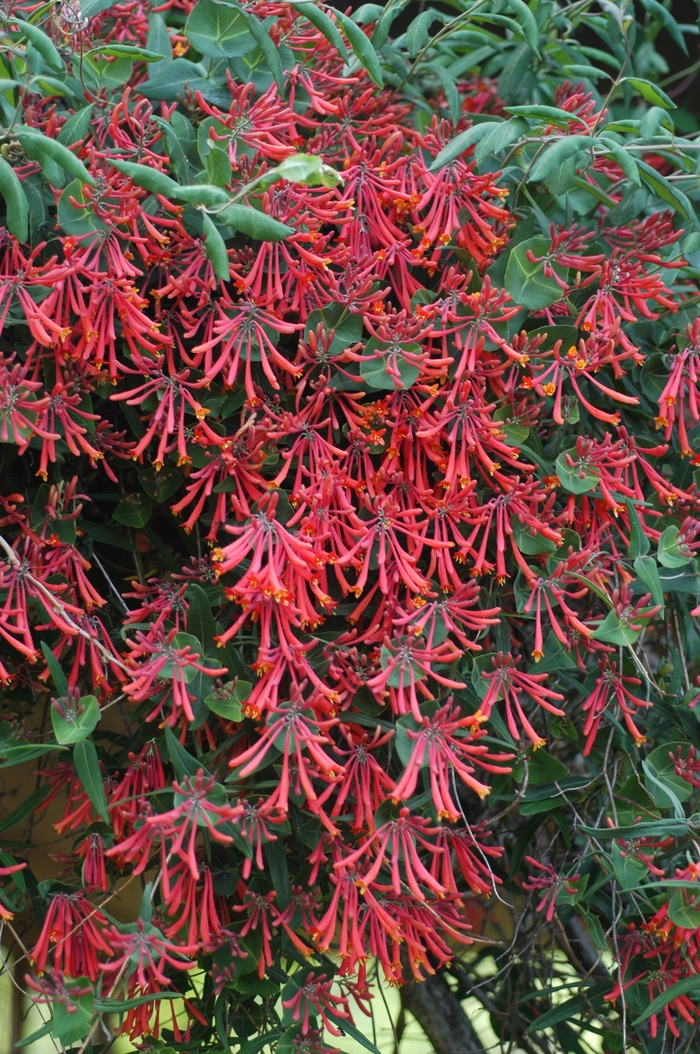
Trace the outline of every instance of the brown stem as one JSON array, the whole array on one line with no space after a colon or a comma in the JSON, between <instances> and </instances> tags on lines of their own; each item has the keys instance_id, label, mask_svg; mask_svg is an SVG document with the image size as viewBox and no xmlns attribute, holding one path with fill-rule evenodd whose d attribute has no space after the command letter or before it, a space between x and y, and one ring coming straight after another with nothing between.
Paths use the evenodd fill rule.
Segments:
<instances>
[{"instance_id":1,"label":"brown stem","mask_svg":"<svg viewBox=\"0 0 700 1054\"><path fill-rule=\"evenodd\" d=\"M435 1054L485 1054L485 1050L457 997L451 990L443 974L438 973L419 983L409 983L401 989L402 1006L415 1017L433 1046Z\"/></svg>"}]
</instances>

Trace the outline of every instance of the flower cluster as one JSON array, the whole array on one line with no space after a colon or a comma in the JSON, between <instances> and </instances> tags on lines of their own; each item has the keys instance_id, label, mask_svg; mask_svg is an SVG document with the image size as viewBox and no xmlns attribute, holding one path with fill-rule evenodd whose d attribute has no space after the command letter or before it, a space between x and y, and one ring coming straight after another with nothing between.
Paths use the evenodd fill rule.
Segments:
<instances>
[{"instance_id":1,"label":"flower cluster","mask_svg":"<svg viewBox=\"0 0 700 1054\"><path fill-rule=\"evenodd\" d=\"M0 674L7 725L0 749L8 764L42 756L40 812L64 805L54 827L72 841L60 876L41 884L45 912L30 951L41 999L63 1005L101 992L100 1014L124 1003L120 1032L196 1051L211 1020L243 1041L251 1032L235 1001L282 992L280 1019L289 1046L322 1050L322 1028L337 1036L369 997L369 960L396 986L436 973L472 942L475 898L488 898L503 880L485 809L493 783L514 805L546 783L565 796L551 743L577 744L578 763L602 781L613 743L627 757L654 737L644 723L660 690L634 647L658 634L668 592L693 593L700 536L700 496L691 466L700 463L697 274L684 268L681 225L670 208L628 210L619 150L578 175L577 206L529 231L518 192L478 138L529 117L549 145L593 136L609 112L583 84L560 84L553 107L511 118L493 79L458 77L418 101L376 65L382 18L361 26L331 8L263 0L245 7L179 0L157 7L135 0L84 17L68 3L37 28L34 4L20 4L6 23L38 68L18 97L16 140L2 147L0 180L8 211L0 233L0 436L6 485L0 495ZM630 932L610 999L624 994L632 957L651 961L636 973L653 997L668 983L700 971L692 930L673 930L662 911ZM589 879L526 856L543 921L552 922L562 893L574 902ZM9 858L0 903L3 918L23 909L23 865ZM141 908L117 919L106 902L142 875ZM663 770L698 788L696 758L676 752ZM667 357L651 352L660 321L681 313ZM28 698L48 697L51 728L25 722ZM674 1013L694 1021L693 1000L680 996L665 1013L675 1035ZM26 233L10 210L12 193L29 202ZM618 856L648 870L634 844L617 839ZM40 84L68 68L65 94Z\"/></svg>"}]
</instances>

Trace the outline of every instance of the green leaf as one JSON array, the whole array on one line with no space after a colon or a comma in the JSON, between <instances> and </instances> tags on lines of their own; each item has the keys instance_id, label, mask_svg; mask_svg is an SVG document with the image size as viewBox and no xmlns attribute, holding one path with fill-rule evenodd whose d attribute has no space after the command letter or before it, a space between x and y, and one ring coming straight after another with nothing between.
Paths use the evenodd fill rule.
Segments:
<instances>
[{"instance_id":1,"label":"green leaf","mask_svg":"<svg viewBox=\"0 0 700 1054\"><path fill-rule=\"evenodd\" d=\"M177 188L173 193L177 200L208 208L217 208L228 203L231 197L221 186L202 183L197 183L192 185L184 186L176 184Z\"/></svg>"},{"instance_id":2,"label":"green leaf","mask_svg":"<svg viewBox=\"0 0 700 1054\"><path fill-rule=\"evenodd\" d=\"M284 99L285 91L285 83L284 74L280 58L278 46L273 43L265 26L250 12L245 12L248 29L264 56L277 86L280 97Z\"/></svg>"},{"instance_id":3,"label":"green leaf","mask_svg":"<svg viewBox=\"0 0 700 1054\"><path fill-rule=\"evenodd\" d=\"M220 807L228 804L228 796L225 787L221 784L215 782L207 787L206 797L204 801L208 802L210 805ZM204 808L196 805L194 809L197 826L209 828L209 821L206 816ZM191 798L189 792L175 791L173 797L173 805L176 809ZM212 825L223 827L225 821L218 820L214 820ZM198 772L202 769L200 765Z\"/></svg>"},{"instance_id":4,"label":"green leaf","mask_svg":"<svg viewBox=\"0 0 700 1054\"><path fill-rule=\"evenodd\" d=\"M232 178L232 168L229 156L228 151L210 142L208 151L206 155L207 175L209 182L217 187L223 187L230 183Z\"/></svg>"},{"instance_id":5,"label":"green leaf","mask_svg":"<svg viewBox=\"0 0 700 1054\"><path fill-rule=\"evenodd\" d=\"M199 639L192 634L183 632L177 632L168 646L176 649L189 648L191 655L203 655L203 647ZM163 681L172 681L174 670L173 660L169 659L159 670L156 676ZM193 666L189 665L183 669L182 674L185 683L190 684L200 674ZM163 649L160 654L165 655L172 654Z\"/></svg>"},{"instance_id":6,"label":"green leaf","mask_svg":"<svg viewBox=\"0 0 700 1054\"><path fill-rule=\"evenodd\" d=\"M149 165L110 159L112 166L125 175L136 185L145 189L154 194L158 194L170 198L176 197L183 188L166 174L154 168Z\"/></svg>"},{"instance_id":7,"label":"green leaf","mask_svg":"<svg viewBox=\"0 0 700 1054\"><path fill-rule=\"evenodd\" d=\"M96 749L91 739L84 739L74 745L73 752L73 761L82 786L100 818L106 823L110 823L105 792Z\"/></svg>"},{"instance_id":8,"label":"green leaf","mask_svg":"<svg viewBox=\"0 0 700 1054\"><path fill-rule=\"evenodd\" d=\"M133 61L125 58L111 57L98 52L91 55L87 55L83 58L82 67L83 75L87 84L94 92L111 92L121 88L133 75Z\"/></svg>"},{"instance_id":9,"label":"green leaf","mask_svg":"<svg viewBox=\"0 0 700 1054\"><path fill-rule=\"evenodd\" d=\"M147 49L161 57L161 64L170 63L173 59L172 45L166 20L160 12L151 12L148 17L148 34L146 44ZM150 69L149 77L153 76Z\"/></svg>"},{"instance_id":10,"label":"green leaf","mask_svg":"<svg viewBox=\"0 0 700 1054\"><path fill-rule=\"evenodd\" d=\"M5 201L6 211L5 223L10 232L19 242L26 243L29 235L29 207L26 195L21 182L11 166L4 158L0 157L0 193Z\"/></svg>"},{"instance_id":11,"label":"green leaf","mask_svg":"<svg viewBox=\"0 0 700 1054\"><path fill-rule=\"evenodd\" d=\"M341 34L332 20L314 3L301 0L289 0L289 5L300 13L304 17L315 26L336 50L346 64L349 58L347 50Z\"/></svg>"},{"instance_id":12,"label":"green leaf","mask_svg":"<svg viewBox=\"0 0 700 1054\"><path fill-rule=\"evenodd\" d=\"M175 468L164 467L158 472L154 466L149 466L139 473L139 481L146 494L151 498L160 503L165 502L179 490L183 479L182 474Z\"/></svg>"},{"instance_id":13,"label":"green leaf","mask_svg":"<svg viewBox=\"0 0 700 1054\"><path fill-rule=\"evenodd\" d=\"M642 6L648 11L653 14L660 20L664 27L672 38L687 56L688 54L688 49L680 26L669 10L668 10L657 0L641 0Z\"/></svg>"},{"instance_id":14,"label":"green leaf","mask_svg":"<svg viewBox=\"0 0 700 1054\"><path fill-rule=\"evenodd\" d=\"M679 746L687 751L687 743L680 743L676 741L669 741L651 751L644 763L646 770L653 774L655 780L647 779L646 784L649 793L657 806L663 809L670 809L674 807L673 798L666 792L666 787L670 788L674 797L678 803L684 802L691 796L693 788L689 783L675 772L675 763L671 756Z\"/></svg>"},{"instance_id":15,"label":"green leaf","mask_svg":"<svg viewBox=\"0 0 700 1054\"><path fill-rule=\"evenodd\" d=\"M581 824L579 828L584 834L590 834L599 839L616 838L629 839L679 837L687 836L689 828L688 820L668 819L645 821L636 824L609 828L604 826L600 827L593 827Z\"/></svg>"},{"instance_id":16,"label":"green leaf","mask_svg":"<svg viewBox=\"0 0 700 1054\"><path fill-rule=\"evenodd\" d=\"M263 848L273 886L276 892L276 902L283 908L287 907L291 900L291 887L285 845L285 841L281 838L264 842Z\"/></svg>"},{"instance_id":17,"label":"green leaf","mask_svg":"<svg viewBox=\"0 0 700 1054\"><path fill-rule=\"evenodd\" d=\"M488 134L502 127L503 121L486 121L475 125L459 134L447 144L438 154L429 167L429 171L434 172L441 169L464 153Z\"/></svg>"},{"instance_id":18,"label":"green leaf","mask_svg":"<svg viewBox=\"0 0 700 1054\"><path fill-rule=\"evenodd\" d=\"M585 153L577 153L566 158L562 164L552 169L546 176L545 185L552 195L556 197L562 196L575 188L575 182L579 168L587 166L590 161L590 156Z\"/></svg>"},{"instance_id":19,"label":"green leaf","mask_svg":"<svg viewBox=\"0 0 700 1054\"><path fill-rule=\"evenodd\" d=\"M580 123L580 118L569 112L553 106L535 104L531 105L505 106L506 111L512 114L548 124L554 124L566 128L572 123Z\"/></svg>"},{"instance_id":20,"label":"green leaf","mask_svg":"<svg viewBox=\"0 0 700 1054\"><path fill-rule=\"evenodd\" d=\"M650 593L654 604L658 604L664 607L664 592L657 565L653 557L647 556L642 556L635 559L633 565L635 571L639 579Z\"/></svg>"},{"instance_id":21,"label":"green leaf","mask_svg":"<svg viewBox=\"0 0 700 1054\"><path fill-rule=\"evenodd\" d=\"M355 22L362 25L377 22L381 19L384 14L385 9L382 5L374 3L365 3L353 11L353 15Z\"/></svg>"},{"instance_id":22,"label":"green leaf","mask_svg":"<svg viewBox=\"0 0 700 1054\"><path fill-rule=\"evenodd\" d=\"M187 623L187 630L197 641L199 651L200 644L202 652L205 656L217 656L218 649L215 640L217 632L212 610L211 601L202 586L196 583L189 583L185 596L188 604Z\"/></svg>"},{"instance_id":23,"label":"green leaf","mask_svg":"<svg viewBox=\"0 0 700 1054\"><path fill-rule=\"evenodd\" d=\"M653 788L656 788L656 795L661 800L669 803L662 807L672 809L676 818L683 819L685 815L681 802L675 792L674 788L671 784L670 780L660 779L646 759L642 761L642 769L644 773L646 787L649 793L653 795Z\"/></svg>"},{"instance_id":24,"label":"green leaf","mask_svg":"<svg viewBox=\"0 0 700 1054\"><path fill-rule=\"evenodd\" d=\"M627 848L626 855L617 842L613 842L611 853L611 857L614 874L622 891L626 891L638 887L646 876L648 872L646 865L634 857L631 848Z\"/></svg>"},{"instance_id":25,"label":"green leaf","mask_svg":"<svg viewBox=\"0 0 700 1054\"><path fill-rule=\"evenodd\" d=\"M158 52L154 52L142 47L138 46L114 42L112 43L101 45L90 50L85 57L89 57L96 55L114 58L127 58L134 61L157 62L162 61L162 55Z\"/></svg>"},{"instance_id":26,"label":"green leaf","mask_svg":"<svg viewBox=\"0 0 700 1054\"><path fill-rule=\"evenodd\" d=\"M20 128L15 130L13 134L20 142L27 155L40 162L47 156L74 178L93 187L97 186L95 181L81 160L62 143L47 136L35 129Z\"/></svg>"},{"instance_id":27,"label":"green leaf","mask_svg":"<svg viewBox=\"0 0 700 1054\"><path fill-rule=\"evenodd\" d=\"M581 993L558 1004L535 1019L528 1027L528 1031L539 1031L568 1021L580 1013L588 1013L594 999L597 1004L610 989L610 980L601 980L592 985L584 985ZM571 1047L570 1050L579 1049Z\"/></svg>"},{"instance_id":28,"label":"green leaf","mask_svg":"<svg viewBox=\"0 0 700 1054\"><path fill-rule=\"evenodd\" d=\"M611 610L599 624L591 635L593 639L624 646L631 644L638 638L641 631L632 630L627 622L619 618L615 611Z\"/></svg>"},{"instance_id":29,"label":"green leaf","mask_svg":"<svg viewBox=\"0 0 700 1054\"><path fill-rule=\"evenodd\" d=\"M213 80L203 64L197 64L185 58L178 57L167 63L160 63L152 68L149 80L139 86L140 93L150 99L174 102L183 97L187 91L192 92L201 91L205 98L209 95L213 86Z\"/></svg>"},{"instance_id":30,"label":"green leaf","mask_svg":"<svg viewBox=\"0 0 700 1054\"><path fill-rule=\"evenodd\" d=\"M380 1054L380 1052L373 1042L353 1024L345 1019L338 1016L331 1010L327 1008L326 1012L328 1016L342 1032L353 1039L354 1041L373 1054Z\"/></svg>"},{"instance_id":31,"label":"green leaf","mask_svg":"<svg viewBox=\"0 0 700 1054\"><path fill-rule=\"evenodd\" d=\"M412 681L416 683L426 678L426 673L412 658L403 658L394 665L387 680L388 686L396 688L408 688ZM392 654L384 644L380 653L380 661L383 669L387 669L391 663L393 658Z\"/></svg>"},{"instance_id":32,"label":"green leaf","mask_svg":"<svg viewBox=\"0 0 700 1054\"><path fill-rule=\"evenodd\" d=\"M113 519L127 526L138 528L145 526L150 518L153 503L151 498L144 494L136 493L130 495L118 503L112 514Z\"/></svg>"},{"instance_id":33,"label":"green leaf","mask_svg":"<svg viewBox=\"0 0 700 1054\"><path fill-rule=\"evenodd\" d=\"M650 549L650 542L643 530L642 524L636 510L633 502L627 497L625 501L627 507L630 530L630 540L627 551L629 557L633 559L646 556Z\"/></svg>"},{"instance_id":34,"label":"green leaf","mask_svg":"<svg viewBox=\"0 0 700 1054\"><path fill-rule=\"evenodd\" d=\"M69 117L62 126L57 138L59 142L67 146L72 145L85 139L90 131L93 119L94 104L90 104L79 109Z\"/></svg>"},{"instance_id":35,"label":"green leaf","mask_svg":"<svg viewBox=\"0 0 700 1054\"><path fill-rule=\"evenodd\" d=\"M209 710L228 721L238 722L242 721L242 703L249 698L252 688L252 683L245 681L229 681L219 688L205 696L204 703Z\"/></svg>"},{"instance_id":36,"label":"green leaf","mask_svg":"<svg viewBox=\"0 0 700 1054\"><path fill-rule=\"evenodd\" d=\"M217 215L219 219L241 233L260 241L280 241L285 239L295 232L294 228L285 224L250 206L239 204L231 204Z\"/></svg>"},{"instance_id":37,"label":"green leaf","mask_svg":"<svg viewBox=\"0 0 700 1054\"><path fill-rule=\"evenodd\" d=\"M658 542L657 554L659 562L665 567L670 568L675 568L683 566L689 563L691 556L683 553L679 546L678 540L680 531L677 526L669 526L662 533Z\"/></svg>"},{"instance_id":38,"label":"green leaf","mask_svg":"<svg viewBox=\"0 0 700 1054\"><path fill-rule=\"evenodd\" d=\"M664 593L671 593L700 595L700 575L690 569L685 570L673 569L660 569L658 573L661 587Z\"/></svg>"},{"instance_id":39,"label":"green leaf","mask_svg":"<svg viewBox=\"0 0 700 1054\"><path fill-rule=\"evenodd\" d=\"M277 1049L277 1045L285 1035L280 1031L276 1030L263 1033L245 1041L237 1045L236 1054L259 1054L269 1044L271 1049Z\"/></svg>"},{"instance_id":40,"label":"green leaf","mask_svg":"<svg viewBox=\"0 0 700 1054\"><path fill-rule=\"evenodd\" d=\"M120 1014L152 1001L162 999L173 999L174 992L150 992L148 994L130 999L119 999L103 998L96 1003L95 1007L96 1013L109 1014ZM164 1054L168 1048L158 1048Z\"/></svg>"},{"instance_id":41,"label":"green leaf","mask_svg":"<svg viewBox=\"0 0 700 1054\"><path fill-rule=\"evenodd\" d=\"M535 182L545 179L551 172L562 165L567 160L583 153L586 148L595 144L596 140L589 136L581 135L572 135L563 137L548 144L546 148L535 161L529 173L529 179Z\"/></svg>"},{"instance_id":42,"label":"green leaf","mask_svg":"<svg viewBox=\"0 0 700 1054\"><path fill-rule=\"evenodd\" d=\"M178 779L182 779L186 776L196 776L201 770L206 777L211 775L202 763L185 749L174 734L170 726L165 725L165 738L167 749Z\"/></svg>"},{"instance_id":43,"label":"green leaf","mask_svg":"<svg viewBox=\"0 0 700 1054\"><path fill-rule=\"evenodd\" d=\"M669 902L668 916L675 925L685 929L697 930L700 926L700 887L696 893L682 889L676 889Z\"/></svg>"},{"instance_id":44,"label":"green leaf","mask_svg":"<svg viewBox=\"0 0 700 1054\"><path fill-rule=\"evenodd\" d=\"M337 171L330 166L325 164L321 156L300 153L290 155L277 166L266 172L262 185L267 187L281 178L291 183L313 186L320 185L328 187L339 186L344 181Z\"/></svg>"},{"instance_id":45,"label":"green leaf","mask_svg":"<svg viewBox=\"0 0 700 1054\"><path fill-rule=\"evenodd\" d=\"M51 1008L52 1015L51 1032L52 1037L62 1044L64 1048L77 1043L89 1034L96 1020L95 1011L95 996L91 990L86 994L70 995L70 1005L66 1002L53 1002ZM72 984L69 980L66 985L69 992L72 986L81 992L91 987L88 977L77 978Z\"/></svg>"},{"instance_id":46,"label":"green leaf","mask_svg":"<svg viewBox=\"0 0 700 1054\"><path fill-rule=\"evenodd\" d=\"M539 42L540 34L538 25L535 16L526 3L521 0L507 0L509 6L513 11L516 16L516 20L521 28L522 35L534 52L539 53Z\"/></svg>"},{"instance_id":47,"label":"green leaf","mask_svg":"<svg viewBox=\"0 0 700 1054\"><path fill-rule=\"evenodd\" d=\"M589 471L585 465L583 467L579 464L577 449L574 447L561 453L556 460L555 471L563 487L571 493L578 494L585 493L595 488L599 481L599 477ZM567 464L567 454L572 460L574 465Z\"/></svg>"},{"instance_id":48,"label":"green leaf","mask_svg":"<svg viewBox=\"0 0 700 1054\"><path fill-rule=\"evenodd\" d=\"M83 18L92 18L96 15L101 13L114 5L114 0L83 0L83 3L81 3L80 12Z\"/></svg>"},{"instance_id":49,"label":"green leaf","mask_svg":"<svg viewBox=\"0 0 700 1054\"><path fill-rule=\"evenodd\" d=\"M665 109L673 109L677 108L676 104L656 85L646 79L634 77L626 77L622 81L630 84L646 101Z\"/></svg>"},{"instance_id":50,"label":"green leaf","mask_svg":"<svg viewBox=\"0 0 700 1054\"><path fill-rule=\"evenodd\" d=\"M522 117L514 117L496 124L477 144L474 154L477 163L481 163L491 154L495 155L499 154L522 136L528 129L527 123Z\"/></svg>"},{"instance_id":51,"label":"green leaf","mask_svg":"<svg viewBox=\"0 0 700 1054\"><path fill-rule=\"evenodd\" d=\"M373 30L372 41L376 50L382 49L387 42L389 31L395 19L408 5L411 0L397 0L393 3L386 3L379 13ZM376 20L370 16L370 12L376 5L370 4L363 5L353 12L353 20L359 24L367 24Z\"/></svg>"},{"instance_id":52,"label":"green leaf","mask_svg":"<svg viewBox=\"0 0 700 1054\"><path fill-rule=\"evenodd\" d=\"M211 58L228 58L245 56L255 48L256 42L250 31L245 12L240 8L229 3L218 3L214 0L199 0L192 9L185 26L185 34L190 42L201 54Z\"/></svg>"},{"instance_id":53,"label":"green leaf","mask_svg":"<svg viewBox=\"0 0 700 1054\"><path fill-rule=\"evenodd\" d=\"M573 181L575 187L593 197L599 202L606 205L611 210L615 205L615 201L596 185L576 176Z\"/></svg>"},{"instance_id":54,"label":"green leaf","mask_svg":"<svg viewBox=\"0 0 700 1054\"><path fill-rule=\"evenodd\" d=\"M21 1038L15 1041L15 1046L21 1048L32 1045L51 1033L53 1022L51 1019L43 1024L44 1025L27 1036Z\"/></svg>"},{"instance_id":55,"label":"green leaf","mask_svg":"<svg viewBox=\"0 0 700 1054\"><path fill-rule=\"evenodd\" d=\"M67 749L56 743L38 743L16 738L8 721L3 721L0 725L0 758L6 759L0 764L0 768L6 768L32 760L52 751L60 751Z\"/></svg>"},{"instance_id":56,"label":"green leaf","mask_svg":"<svg viewBox=\"0 0 700 1054\"><path fill-rule=\"evenodd\" d=\"M42 73L36 75L32 82L33 86L32 90L36 90L37 85L41 92L45 96L68 97L72 100L79 100L80 96L73 91L69 82Z\"/></svg>"},{"instance_id":57,"label":"green leaf","mask_svg":"<svg viewBox=\"0 0 700 1054\"><path fill-rule=\"evenodd\" d=\"M567 64L562 67L567 74L571 74L595 81L602 78L609 80L613 79L611 75L607 72L590 65L582 64Z\"/></svg>"},{"instance_id":58,"label":"green leaf","mask_svg":"<svg viewBox=\"0 0 700 1054\"><path fill-rule=\"evenodd\" d=\"M413 755L413 751L415 743L407 734L407 728L416 731L418 727L415 720L411 714L401 718L397 721L394 742L393 740L397 756L404 766L408 765ZM428 763L428 759L425 755L420 768L425 767Z\"/></svg>"},{"instance_id":59,"label":"green leaf","mask_svg":"<svg viewBox=\"0 0 700 1054\"><path fill-rule=\"evenodd\" d=\"M94 730L100 719L100 710L99 703L96 697L92 695L81 696L76 707L68 697L55 701L51 708L51 719L56 739L60 745L68 745L76 743L88 737ZM67 716L63 716L57 709L57 704L63 704L62 708Z\"/></svg>"},{"instance_id":60,"label":"green leaf","mask_svg":"<svg viewBox=\"0 0 700 1054\"><path fill-rule=\"evenodd\" d=\"M674 210L678 212L689 222L697 227L697 219L692 205L686 195L679 191L664 177L651 166L641 160L636 161L643 183L657 196L668 203Z\"/></svg>"},{"instance_id":61,"label":"green leaf","mask_svg":"<svg viewBox=\"0 0 700 1054\"><path fill-rule=\"evenodd\" d=\"M402 354L390 353L393 360L391 365L395 367L398 373L398 378L389 369L389 346L380 344L374 338L367 342L366 351L384 351L384 354L363 358L360 367L360 372L363 379L370 387L379 390L393 391L398 388L405 390L410 388L416 381L420 375L419 367L407 361ZM421 346L417 344L409 344L401 346L404 351L415 354L421 352Z\"/></svg>"},{"instance_id":62,"label":"green leaf","mask_svg":"<svg viewBox=\"0 0 700 1054\"><path fill-rule=\"evenodd\" d=\"M695 976L687 977L673 984L653 1000L640 1016L633 1023L636 1027L656 1015L667 1005L681 996L700 991L700 974Z\"/></svg>"},{"instance_id":63,"label":"green leaf","mask_svg":"<svg viewBox=\"0 0 700 1054\"><path fill-rule=\"evenodd\" d=\"M417 56L429 41L429 31L433 23L441 20L440 14L435 10L431 8L420 13L408 26L405 37L408 53L412 56Z\"/></svg>"},{"instance_id":64,"label":"green leaf","mask_svg":"<svg viewBox=\"0 0 700 1054\"><path fill-rule=\"evenodd\" d=\"M561 351L564 355L571 347L577 348L579 337L579 329L574 325L559 323L554 325L540 324L540 320L536 320L538 324L527 331L530 338L540 335L544 335L544 340L538 346L538 354L551 350L557 342L561 341ZM497 412L496 419L502 419Z\"/></svg>"},{"instance_id":65,"label":"green leaf","mask_svg":"<svg viewBox=\"0 0 700 1054\"><path fill-rule=\"evenodd\" d=\"M106 231L106 224L96 216L92 203L85 200L82 182L75 180L67 185L60 197L57 212L57 219L60 226L67 235L81 235ZM72 201L76 201L77 205L73 205Z\"/></svg>"},{"instance_id":66,"label":"green leaf","mask_svg":"<svg viewBox=\"0 0 700 1054\"><path fill-rule=\"evenodd\" d=\"M526 257L529 250L535 257L545 257L551 247L550 239L542 237L534 237L520 243L512 249L507 265L504 284L508 292L516 303L530 310L540 310L562 299L563 291L554 278L545 276L543 271L544 261L532 262ZM566 278L568 271L551 262L550 266L562 279Z\"/></svg>"},{"instance_id":67,"label":"green leaf","mask_svg":"<svg viewBox=\"0 0 700 1054\"><path fill-rule=\"evenodd\" d=\"M69 685L63 670L51 649L46 642L41 642L41 648L48 668L59 696L63 697L67 697L69 693Z\"/></svg>"},{"instance_id":68,"label":"green leaf","mask_svg":"<svg viewBox=\"0 0 700 1054\"><path fill-rule=\"evenodd\" d=\"M22 33L39 53L50 68L58 72L65 70L65 65L51 38L39 27L25 21L13 18L13 23L17 25Z\"/></svg>"},{"instance_id":69,"label":"green leaf","mask_svg":"<svg viewBox=\"0 0 700 1054\"><path fill-rule=\"evenodd\" d=\"M533 786L540 786L560 780L569 776L569 769L559 760L540 748L532 752L528 759L529 763L529 783Z\"/></svg>"},{"instance_id":70,"label":"green leaf","mask_svg":"<svg viewBox=\"0 0 700 1054\"><path fill-rule=\"evenodd\" d=\"M360 342L363 334L363 320L361 314L352 314L345 305L334 302L323 308L311 312L306 321L304 340L308 341L310 332L315 332L319 324L322 324L328 334L334 333L328 354L333 357L339 355L348 348Z\"/></svg>"},{"instance_id":71,"label":"green leaf","mask_svg":"<svg viewBox=\"0 0 700 1054\"><path fill-rule=\"evenodd\" d=\"M581 917L587 928L591 939L598 950L605 951L608 949L608 944L603 927L597 915L585 912L581 912Z\"/></svg>"},{"instance_id":72,"label":"green leaf","mask_svg":"<svg viewBox=\"0 0 700 1054\"><path fill-rule=\"evenodd\" d=\"M330 7L329 9L343 28L346 37L355 55L361 64L377 87L382 88L384 84L382 72L378 57L370 40L354 21L344 13Z\"/></svg>"},{"instance_id":73,"label":"green leaf","mask_svg":"<svg viewBox=\"0 0 700 1054\"><path fill-rule=\"evenodd\" d=\"M641 186L641 178L635 158L621 145L615 141L612 137L601 134L599 141L605 146L619 166L626 177L637 186Z\"/></svg>"},{"instance_id":74,"label":"green leaf","mask_svg":"<svg viewBox=\"0 0 700 1054\"><path fill-rule=\"evenodd\" d=\"M35 811L41 805L48 795L51 789L50 784L45 784L36 790L7 816L0 821L0 832L2 832L10 830Z\"/></svg>"},{"instance_id":75,"label":"green leaf","mask_svg":"<svg viewBox=\"0 0 700 1054\"><path fill-rule=\"evenodd\" d=\"M453 124L457 124L460 119L462 110L462 102L455 79L447 68L436 62L431 64L431 70L439 80L445 94L451 119Z\"/></svg>"},{"instance_id":76,"label":"green leaf","mask_svg":"<svg viewBox=\"0 0 700 1054\"><path fill-rule=\"evenodd\" d=\"M227 281L230 277L230 263L224 240L210 216L204 214L203 221L204 247L206 254L212 265L216 276L220 281Z\"/></svg>"}]
</instances>

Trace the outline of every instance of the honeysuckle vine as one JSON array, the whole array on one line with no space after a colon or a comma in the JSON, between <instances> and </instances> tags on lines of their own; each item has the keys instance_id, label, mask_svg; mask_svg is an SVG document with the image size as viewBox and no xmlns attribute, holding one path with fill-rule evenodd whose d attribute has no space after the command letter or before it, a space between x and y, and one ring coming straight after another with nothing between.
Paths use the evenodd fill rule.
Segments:
<instances>
[{"instance_id":1,"label":"honeysuckle vine","mask_svg":"<svg viewBox=\"0 0 700 1054\"><path fill-rule=\"evenodd\" d=\"M36 1034L77 1052L107 1051L117 1034L144 1051L324 1054L348 1035L377 1054L373 996L385 982L405 992L430 978L450 1001L473 995L488 1012L483 1049L659 1054L694 1049L700 1017L698 630L700 507L698 124L663 56L670 47L692 80L697 34L661 2L454 0L444 12L402 0L345 11L309 0L20 3L5 4L0 31L0 764L36 783L0 821L0 926L15 984L34 999L45 1021Z\"/></svg>"}]
</instances>

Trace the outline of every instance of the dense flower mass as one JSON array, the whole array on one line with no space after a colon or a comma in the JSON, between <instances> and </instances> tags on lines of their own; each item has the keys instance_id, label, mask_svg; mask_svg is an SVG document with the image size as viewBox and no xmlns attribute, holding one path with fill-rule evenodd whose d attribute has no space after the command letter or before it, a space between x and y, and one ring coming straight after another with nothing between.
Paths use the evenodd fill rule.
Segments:
<instances>
[{"instance_id":1,"label":"dense flower mass","mask_svg":"<svg viewBox=\"0 0 700 1054\"><path fill-rule=\"evenodd\" d=\"M93 2L50 7L18 2L3 14L0 185L6 209L0 232L0 674L4 703L0 756L7 766L40 758L38 790L2 830L46 811L62 841L50 879L29 882L21 839L1 851L0 919L11 925L37 999L52 1008L52 1037L68 1047L99 1050L113 1027L143 1046L198 1052L254 1042L254 1050L328 1051L369 1005L375 973L397 987L477 962L478 941L503 945L548 926L582 977L576 1013L598 1015L610 1050L622 1050L632 1027L683 1038L700 1020L697 986L665 990L700 973L689 808L700 787L694 665L700 537L699 249L692 203L677 186L697 161L670 132L670 98L636 69L601 97L590 79L595 50L567 41L567 76L549 70L535 104L523 105L506 65L535 61L537 39L576 28L555 5L489 4L491 50L471 63L459 59L462 26L428 10L391 38L391 4L349 14L309 2ZM535 981L508 1026L518 1041L546 1010L551 981ZM608 3L594 25L609 33L614 66L629 26ZM486 915L505 895L522 917L506 941ZM540 1025L548 1050L581 1050L551 1016ZM679 28L664 6L649 3L650 17Z\"/></svg>"}]
</instances>

